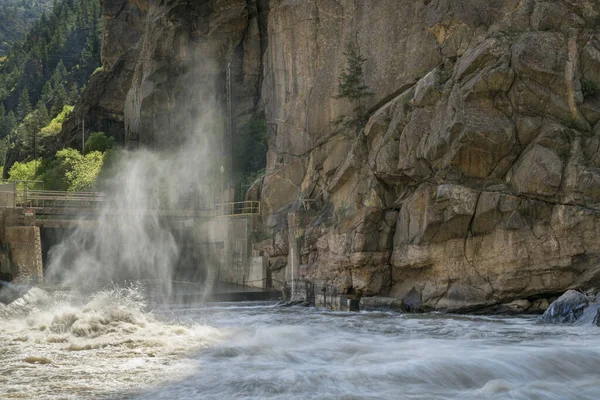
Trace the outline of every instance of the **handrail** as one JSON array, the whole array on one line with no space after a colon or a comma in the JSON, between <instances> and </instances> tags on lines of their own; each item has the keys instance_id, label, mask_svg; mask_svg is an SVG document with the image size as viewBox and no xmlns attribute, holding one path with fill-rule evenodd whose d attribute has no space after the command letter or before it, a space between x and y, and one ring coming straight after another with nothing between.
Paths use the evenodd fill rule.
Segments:
<instances>
[{"instance_id":1,"label":"handrail","mask_svg":"<svg viewBox=\"0 0 600 400\"><path fill-rule=\"evenodd\" d=\"M86 209L97 208L101 203L109 201L109 195L104 192L76 192L52 190L35 190L26 188L20 189L15 188L9 192L0 193L7 198L4 206L0 203L0 207L8 207L12 208L19 207L38 209L46 212L70 209ZM205 208L201 210L196 206L189 209L184 208L173 210L162 209L150 210L128 210L128 212L160 212L177 211L185 213L191 211L204 212L208 211L214 218L231 217L255 216L261 214L261 205L259 201L244 201L240 202L232 202L215 204L210 208ZM14 201L8 201L10 196L14 196ZM121 207L121 211L125 211Z\"/></svg>"},{"instance_id":2,"label":"handrail","mask_svg":"<svg viewBox=\"0 0 600 400\"><path fill-rule=\"evenodd\" d=\"M215 217L218 218L225 217L259 215L261 214L261 207L259 201L244 201L242 202L235 202L221 203L215 204Z\"/></svg>"}]
</instances>

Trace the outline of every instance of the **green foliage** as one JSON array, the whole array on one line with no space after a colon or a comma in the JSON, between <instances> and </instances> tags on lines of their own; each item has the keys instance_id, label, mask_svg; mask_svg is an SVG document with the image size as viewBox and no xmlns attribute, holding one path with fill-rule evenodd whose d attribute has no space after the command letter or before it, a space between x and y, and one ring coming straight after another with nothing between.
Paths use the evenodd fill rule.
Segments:
<instances>
[{"instance_id":1,"label":"green foliage","mask_svg":"<svg viewBox=\"0 0 600 400\"><path fill-rule=\"evenodd\" d=\"M264 117L260 116L253 116L238 132L238 137L234 144L235 164L235 175L236 183L241 186L241 190L237 193L241 196L245 195L245 191L251 186L254 181L264 175L266 164L266 154L268 149L266 123Z\"/></svg>"},{"instance_id":2,"label":"green foliage","mask_svg":"<svg viewBox=\"0 0 600 400\"><path fill-rule=\"evenodd\" d=\"M29 104L44 104L50 111L51 116L58 114L66 104L73 104L91 74L100 64L100 52L102 24L100 0L55 0L49 3L52 8L35 23L23 41L15 43L8 52L5 62L0 65L0 103L6 105L11 104L11 110L15 112L20 123L28 114L25 99L29 99ZM45 0L8 0L14 2L45 2ZM0 18L3 11L0 6ZM14 98L19 100L16 106Z\"/></svg>"},{"instance_id":3,"label":"green foliage","mask_svg":"<svg viewBox=\"0 0 600 400\"><path fill-rule=\"evenodd\" d=\"M15 162L11 168L9 174L9 180L36 180L36 171L37 165L38 167L42 160L33 160L28 162Z\"/></svg>"},{"instance_id":4,"label":"green foliage","mask_svg":"<svg viewBox=\"0 0 600 400\"><path fill-rule=\"evenodd\" d=\"M367 112L363 100L367 97L374 95L365 83L363 73L363 64L368 60L362 56L356 40L350 40L347 45L346 52L343 53L347 61L347 65L344 71L340 75L338 81L338 94L333 98L342 99L348 99L354 106L352 115L344 115L334 121L334 124L338 126L351 127L357 130L363 128L367 121Z\"/></svg>"},{"instance_id":5,"label":"green foliage","mask_svg":"<svg viewBox=\"0 0 600 400\"><path fill-rule=\"evenodd\" d=\"M101 66L97 68L93 71L92 75L94 75L98 73L103 71L103 66Z\"/></svg>"},{"instance_id":6,"label":"green foliage","mask_svg":"<svg viewBox=\"0 0 600 400\"><path fill-rule=\"evenodd\" d=\"M24 120L26 116L27 116L31 113L32 109L27 88L26 88L21 91L17 108L17 116L18 120Z\"/></svg>"},{"instance_id":7,"label":"green foliage","mask_svg":"<svg viewBox=\"0 0 600 400\"><path fill-rule=\"evenodd\" d=\"M41 107L28 114L23 121L12 130L11 142L18 143L20 148L25 152L35 158L43 152L43 145L39 142L38 133L42 127L49 123L46 107Z\"/></svg>"},{"instance_id":8,"label":"green foliage","mask_svg":"<svg viewBox=\"0 0 600 400\"><path fill-rule=\"evenodd\" d=\"M570 151L567 149L562 149L558 151L558 155L563 162L567 162L569 160L570 156Z\"/></svg>"},{"instance_id":9,"label":"green foliage","mask_svg":"<svg viewBox=\"0 0 600 400\"><path fill-rule=\"evenodd\" d=\"M65 106L75 104L83 88L92 73L100 64L101 35L103 26L100 0L51 0L49 10L40 17L23 40L14 44L7 53L6 59L0 66L0 103L9 108L0 117L0 139L10 136L9 156L5 159L21 161L29 160L40 155L48 156L44 150L61 129L63 117L52 121L48 127L48 121L65 111ZM46 0L6 0L13 3L42 3ZM0 19L2 14L2 6L0 6Z\"/></svg>"},{"instance_id":10,"label":"green foliage","mask_svg":"<svg viewBox=\"0 0 600 400\"><path fill-rule=\"evenodd\" d=\"M51 10L52 0L2 0L0 7L0 61L11 45L21 40L27 33L42 14Z\"/></svg>"},{"instance_id":11,"label":"green foliage","mask_svg":"<svg viewBox=\"0 0 600 400\"><path fill-rule=\"evenodd\" d=\"M76 150L70 148L57 151L55 158L49 159L40 159L27 162L16 162L11 168L9 172L9 178L12 180L40 180L44 181L46 189L59 190L78 191L90 189L94 187L100 174L104 161L104 154L98 151L94 151L84 156Z\"/></svg>"},{"instance_id":12,"label":"green foliage","mask_svg":"<svg viewBox=\"0 0 600 400\"><path fill-rule=\"evenodd\" d=\"M4 160L5 160L7 151L8 151L9 145L9 138L7 137L0 139L0 165L2 165Z\"/></svg>"},{"instance_id":13,"label":"green foliage","mask_svg":"<svg viewBox=\"0 0 600 400\"><path fill-rule=\"evenodd\" d=\"M442 86L446 84L451 78L453 74L453 70L454 70L452 66L444 66L441 70L439 76L439 81Z\"/></svg>"},{"instance_id":14,"label":"green foliage","mask_svg":"<svg viewBox=\"0 0 600 400\"><path fill-rule=\"evenodd\" d=\"M69 191L79 191L92 188L96 184L96 180L101 170L103 162L103 153L96 151L92 152L83 156L78 151L71 149L64 149L57 152L56 156L65 171L65 181L67 182Z\"/></svg>"},{"instance_id":15,"label":"green foliage","mask_svg":"<svg viewBox=\"0 0 600 400\"><path fill-rule=\"evenodd\" d=\"M48 124L42 128L41 128L39 133L40 137L45 138L52 138L57 136L61 132L63 122L66 120L73 110L75 108L72 106L64 106L61 112Z\"/></svg>"},{"instance_id":16,"label":"green foliage","mask_svg":"<svg viewBox=\"0 0 600 400\"><path fill-rule=\"evenodd\" d=\"M84 150L85 154L87 154L95 151L103 153L113 148L115 144L115 139L112 137L108 137L102 132L96 132L91 134L89 138L85 141Z\"/></svg>"},{"instance_id":17,"label":"green foliage","mask_svg":"<svg viewBox=\"0 0 600 400\"><path fill-rule=\"evenodd\" d=\"M581 86L582 92L584 99L590 98L596 96L599 92L600 94L600 88L597 83L591 80L586 79L582 79L581 82Z\"/></svg>"}]
</instances>

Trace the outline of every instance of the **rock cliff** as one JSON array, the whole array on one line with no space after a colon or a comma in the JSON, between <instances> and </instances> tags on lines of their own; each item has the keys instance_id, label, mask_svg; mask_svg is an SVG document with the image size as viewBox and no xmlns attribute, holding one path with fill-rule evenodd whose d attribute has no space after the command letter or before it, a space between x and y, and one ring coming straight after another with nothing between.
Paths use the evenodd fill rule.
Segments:
<instances>
[{"instance_id":1,"label":"rock cliff","mask_svg":"<svg viewBox=\"0 0 600 400\"><path fill-rule=\"evenodd\" d=\"M95 108L122 129L124 142L167 146L195 129L196 120L215 108L223 116L225 75L229 62L233 64L235 120L239 123L255 112L265 112L269 134L268 173L247 195L263 201L262 240L255 248L267 253L273 284L296 277L332 284L340 293L408 299L419 308L458 311L481 309L525 298L531 301L573 288L591 289L600 283L600 0L273 0L267 1L237 0L189 1L181 0L105 0L104 70L93 79L82 107ZM356 40L366 60L364 80L374 94L368 99L369 121L360 134L335 128L331 121L351 111L349 102L336 98L338 78L346 63L344 47L350 39ZM76 138L67 125L64 138Z\"/></svg>"}]
</instances>

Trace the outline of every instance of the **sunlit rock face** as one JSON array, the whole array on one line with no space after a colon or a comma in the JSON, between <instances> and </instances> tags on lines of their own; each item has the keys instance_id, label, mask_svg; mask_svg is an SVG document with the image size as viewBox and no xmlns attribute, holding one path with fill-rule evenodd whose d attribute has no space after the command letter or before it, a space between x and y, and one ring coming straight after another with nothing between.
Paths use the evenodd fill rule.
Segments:
<instances>
[{"instance_id":1,"label":"sunlit rock face","mask_svg":"<svg viewBox=\"0 0 600 400\"><path fill-rule=\"evenodd\" d=\"M248 193L262 202L262 241L258 247L268 255L273 284L284 281L291 257L297 259L296 275L336 286L339 292L416 299L427 309L468 310L558 293L567 289L600 287L600 157L600 95L594 86L600 86L600 0L545 1L529 0L364 0L264 0L192 1L108 0L104 2L105 18L104 71L93 78L84 103L110 114L123 128L123 141L132 146L173 147L203 126L197 122L210 120L218 142L224 131L226 69L232 61L235 123L239 126L255 112L265 111L269 136L267 176ZM361 133L337 129L331 122L352 110L350 102L336 98L338 78L345 65L345 44L355 37L365 59L363 79L374 95L366 99L370 119Z\"/></svg>"},{"instance_id":2,"label":"sunlit rock face","mask_svg":"<svg viewBox=\"0 0 600 400\"><path fill-rule=\"evenodd\" d=\"M269 172L262 184L263 207L275 215L298 210L299 227L290 235L285 218L268 217L265 225L274 232L272 243L262 244L271 254L272 275L281 279L289 250L280 244L290 236L300 239L288 242L299 254L300 275L316 281L327 281L343 291L401 298L418 293L424 308L456 311L473 309L578 288L597 286L600 282L600 223L600 171L596 153L600 142L600 96L589 88L591 82L600 83L600 1L391 1L272 1L268 24L269 37L262 94L266 102L267 119L277 124L277 134L270 137ZM372 116L361 134L336 130L331 121L349 111L350 103L333 97L337 92L337 79L345 63L344 44L355 36L366 60L364 80L375 94L367 100ZM299 199L315 199L313 211L304 211Z\"/></svg>"}]
</instances>

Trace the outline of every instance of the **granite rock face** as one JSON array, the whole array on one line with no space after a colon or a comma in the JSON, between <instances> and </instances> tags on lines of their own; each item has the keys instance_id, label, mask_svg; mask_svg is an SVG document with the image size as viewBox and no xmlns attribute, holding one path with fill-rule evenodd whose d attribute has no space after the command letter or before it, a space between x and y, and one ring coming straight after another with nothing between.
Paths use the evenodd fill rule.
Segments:
<instances>
[{"instance_id":1,"label":"granite rock face","mask_svg":"<svg viewBox=\"0 0 600 400\"><path fill-rule=\"evenodd\" d=\"M203 136L206 140L205 144L221 154L227 144L225 137L226 106L225 102L227 70L230 70L233 100L236 104L234 119L237 124L242 124L253 115L257 107L261 78L261 58L263 43L259 26L263 17L259 8L260 0L220 0L206 1L172 0L105 0L103 4L104 18L104 33L102 55L103 69L92 76L82 100L77 106L71 119L63 127L61 146L78 144L81 138L79 120L85 119L89 131L104 131L128 148L143 146L161 149L175 147L192 135Z\"/></svg>"},{"instance_id":2,"label":"granite rock face","mask_svg":"<svg viewBox=\"0 0 600 400\"><path fill-rule=\"evenodd\" d=\"M600 81L600 1L362 1L316 1L272 1L268 21L268 46L264 61L263 96L267 118L278 127L270 137L269 172L262 184L261 198L267 211L273 215L295 213L295 224L266 227L289 239L288 261L299 265L300 276L338 286L340 293L418 300L423 309L468 311L528 298L534 300L570 289L596 286L600 278L600 224L600 173L597 152L600 141L600 97L596 88ZM368 101L371 118L361 134L336 129L330 122L349 111L350 104L335 97L338 77L345 63L344 43L355 37L365 58L365 82L375 94ZM289 270L273 268L273 277L290 279ZM272 253L272 265L281 261L281 252ZM311 204L310 210L297 204ZM285 220L271 216L267 220Z\"/></svg>"},{"instance_id":3,"label":"granite rock face","mask_svg":"<svg viewBox=\"0 0 600 400\"><path fill-rule=\"evenodd\" d=\"M272 281L276 285L295 276L336 286L338 293L393 298L424 310L470 311L504 304L523 308L514 300L538 302L568 289L598 287L600 280L600 82L600 0L316 0L225 0L203 1L169 0L104 0L105 26L104 70L93 79L83 104L122 128L122 138L127 144L166 147L179 143L211 115L212 146L223 146L226 70L231 61L236 124L241 124L254 113L264 112L269 128L268 174L247 195L262 202L261 231L266 239L254 246L268 256ZM346 63L343 51L348 40L356 40L365 59L364 81L374 94L367 99L370 120L360 133L336 128L331 122L353 110L348 101L336 98L338 78ZM68 123L62 134L77 141ZM127 37L126 47L117 37Z\"/></svg>"}]
</instances>

